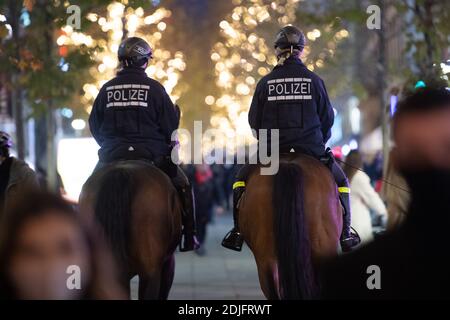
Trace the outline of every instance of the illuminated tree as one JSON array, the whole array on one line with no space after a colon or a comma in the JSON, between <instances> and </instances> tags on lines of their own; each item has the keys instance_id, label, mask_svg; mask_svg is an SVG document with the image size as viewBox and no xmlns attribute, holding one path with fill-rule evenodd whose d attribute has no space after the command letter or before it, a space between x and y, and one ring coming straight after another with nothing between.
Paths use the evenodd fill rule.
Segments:
<instances>
[{"instance_id":1,"label":"illuminated tree","mask_svg":"<svg viewBox=\"0 0 450 320\"><path fill-rule=\"evenodd\" d=\"M12 104L15 114L16 126L17 146L19 157L23 157L25 153L24 138L24 125L26 117L24 105L25 100L31 108L31 116L35 118L37 136L36 141L36 166L46 171L49 187L56 190L56 150L55 137L56 133L54 111L70 99L73 94L77 92L80 78L84 76L84 70L90 66L90 53L85 46L80 46L75 49L69 47L65 61L70 68L62 68L61 57L56 49L55 37L59 29L66 23L68 2L41 0L7 1L3 0L0 4L0 35L2 44L0 58L0 70L5 76L11 95L15 98ZM105 4L104 0L86 1L79 0L77 4L82 11L93 6ZM1 31L9 28L9 34Z\"/></svg>"},{"instance_id":2,"label":"illuminated tree","mask_svg":"<svg viewBox=\"0 0 450 320\"><path fill-rule=\"evenodd\" d=\"M183 53L179 51L174 53L161 47L160 43L167 26L165 20L171 16L171 11L160 7L149 12L140 7L135 8L126 6L120 2L113 2L107 6L105 16L100 13L91 12L85 17L98 26L85 33L76 32L69 26L63 27L61 36L56 41L61 48L70 45L78 45L83 44L89 47L99 47L94 52L93 57L95 64L88 70L94 81L83 84L83 94L80 98L85 111L90 112L94 100L103 84L114 77L118 68L117 51L120 43L126 37L136 36L145 39L154 49L154 57L149 67L146 71L149 76L161 82L175 102L179 97L181 91L176 89L181 73L186 68Z\"/></svg>"},{"instance_id":3,"label":"illuminated tree","mask_svg":"<svg viewBox=\"0 0 450 320\"><path fill-rule=\"evenodd\" d=\"M152 65L147 71L149 75L161 81L175 101L180 94L176 87L180 73L185 67L183 56L179 51L174 53L159 48L163 32L167 26L163 20L170 17L171 12L161 7L156 8L149 1L125 0L112 2L105 0L80 0L75 3L81 8L81 29L75 31L67 22L67 7L71 4L67 1L30 0L20 1L12 1L0 0L0 40L2 44L0 51L0 71L9 82L8 86L18 101L13 108L20 111L24 100L31 106L31 116L36 119L37 128L36 151L37 166L47 171L49 185L54 189L56 185L56 147L55 138L56 132L55 111L68 105L77 117L86 117L100 86L114 76L117 66L116 52L120 41L126 36L141 36L156 48ZM15 122L21 124L26 115L19 115ZM23 130L17 126L17 137L23 136ZM20 154L23 158L23 143L19 143Z\"/></svg>"},{"instance_id":4,"label":"illuminated tree","mask_svg":"<svg viewBox=\"0 0 450 320\"><path fill-rule=\"evenodd\" d=\"M403 0L395 4L401 14L406 16L408 21L405 28L406 42L406 52L413 58L412 65L409 65L402 71L410 76L406 85L410 91L414 86L417 80L424 80L428 85L437 84L443 80L443 84L448 84L448 67L443 62L448 56L448 49L450 45L450 39L448 35L450 31L450 25L448 22L450 18L450 3L447 1L425 0L413 0L409 1Z\"/></svg>"}]
</instances>

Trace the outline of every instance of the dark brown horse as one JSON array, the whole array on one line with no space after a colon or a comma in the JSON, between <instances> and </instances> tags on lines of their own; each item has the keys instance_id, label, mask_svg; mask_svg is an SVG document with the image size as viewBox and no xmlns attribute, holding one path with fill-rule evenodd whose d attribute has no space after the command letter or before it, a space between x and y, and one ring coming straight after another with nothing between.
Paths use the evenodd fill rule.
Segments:
<instances>
[{"instance_id":1,"label":"dark brown horse","mask_svg":"<svg viewBox=\"0 0 450 320\"><path fill-rule=\"evenodd\" d=\"M261 288L267 299L310 299L316 297L319 291L316 268L322 259L337 254L342 226L342 209L339 201L337 188L333 178L328 168L317 160L309 156L292 154L284 156L280 159L279 172L275 176L261 175L259 168L255 168L246 183L246 190L239 204L239 221L241 231L246 242L252 251L256 260Z\"/></svg>"},{"instance_id":2,"label":"dark brown horse","mask_svg":"<svg viewBox=\"0 0 450 320\"><path fill-rule=\"evenodd\" d=\"M175 189L168 176L151 164L139 161L123 161L110 164L94 173L86 182L80 196L80 210L84 217L98 223L102 228L115 256L121 272L124 287L129 290L130 278L139 275L139 299L167 299L173 281L175 264L174 257L174 252L181 237L181 206Z\"/></svg>"}]
</instances>

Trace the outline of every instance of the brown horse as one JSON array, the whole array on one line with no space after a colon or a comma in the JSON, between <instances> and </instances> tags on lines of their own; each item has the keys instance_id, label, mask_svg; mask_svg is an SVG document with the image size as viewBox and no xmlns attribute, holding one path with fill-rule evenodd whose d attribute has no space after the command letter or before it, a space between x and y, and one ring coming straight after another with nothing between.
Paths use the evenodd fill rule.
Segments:
<instances>
[{"instance_id":1,"label":"brown horse","mask_svg":"<svg viewBox=\"0 0 450 320\"><path fill-rule=\"evenodd\" d=\"M80 210L84 217L92 221L96 221L101 226L114 254L121 272L124 287L129 290L130 278L139 275L139 299L167 299L173 281L175 264L174 252L181 237L181 206L175 189L168 176L152 165L145 162L132 160L115 162L95 172L87 181L83 187L80 197Z\"/></svg>"},{"instance_id":2,"label":"brown horse","mask_svg":"<svg viewBox=\"0 0 450 320\"><path fill-rule=\"evenodd\" d=\"M246 190L239 203L239 217L240 229L245 241L252 251L256 260L261 288L267 299L311 299L317 297L319 287L316 270L322 259L337 254L342 226L342 211L335 182L328 168L317 160L306 155L288 154L281 158L278 172L275 176L261 175L259 170L253 170L246 184Z\"/></svg>"}]
</instances>

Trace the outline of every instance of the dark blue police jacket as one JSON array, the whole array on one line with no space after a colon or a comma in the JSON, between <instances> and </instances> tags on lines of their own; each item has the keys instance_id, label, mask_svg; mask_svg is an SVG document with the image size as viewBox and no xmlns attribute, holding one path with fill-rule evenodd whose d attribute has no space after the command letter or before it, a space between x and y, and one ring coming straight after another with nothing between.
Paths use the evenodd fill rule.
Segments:
<instances>
[{"instance_id":1,"label":"dark blue police jacket","mask_svg":"<svg viewBox=\"0 0 450 320\"><path fill-rule=\"evenodd\" d=\"M130 153L139 151L150 155L154 159L170 154L171 136L173 131L177 129L179 124L179 116L174 106L164 88L160 83L148 77L143 68L125 68L118 72L116 77L105 84L101 89L96 99L89 119L90 129L94 138L101 147L99 153L101 162L111 160L110 155L124 149Z\"/></svg>"},{"instance_id":2,"label":"dark blue police jacket","mask_svg":"<svg viewBox=\"0 0 450 320\"><path fill-rule=\"evenodd\" d=\"M328 97L323 80L318 76L306 68L299 58L289 57L282 66L277 66L267 75L261 79L257 85L249 113L249 123L252 129L279 129L279 146L282 151L291 149L302 150L316 156L320 156L324 154L326 143L331 135L331 130L334 120L334 112ZM270 144L270 130L268 136Z\"/></svg>"}]
</instances>

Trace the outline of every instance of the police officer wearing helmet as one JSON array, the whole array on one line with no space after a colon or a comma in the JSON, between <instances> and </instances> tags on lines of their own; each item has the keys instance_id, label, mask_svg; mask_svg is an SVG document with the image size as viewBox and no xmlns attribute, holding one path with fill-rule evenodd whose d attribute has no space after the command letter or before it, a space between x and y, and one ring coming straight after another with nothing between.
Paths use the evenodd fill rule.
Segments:
<instances>
[{"instance_id":1,"label":"police officer wearing helmet","mask_svg":"<svg viewBox=\"0 0 450 320\"><path fill-rule=\"evenodd\" d=\"M274 46L278 61L274 69L267 75L261 79L257 85L249 112L249 124L256 132L260 129L279 129L279 152L286 153L293 149L297 152L306 153L323 161L331 170L338 186L341 202L344 208L344 224L341 239L341 246L344 251L348 251L359 243L359 238L351 232L350 224L351 216L350 210L349 183L340 166L336 163L330 150L324 148L331 135L331 130L334 120L334 113L323 80L305 67L300 57L305 45L305 36L299 29L293 26L285 26L277 34ZM222 244L225 247L233 250L240 251L243 243L238 224L238 210L237 205L241 196L245 189L245 181L249 174L250 166L246 165L239 171L233 191L233 204L235 226L225 237Z\"/></svg>"},{"instance_id":2,"label":"police officer wearing helmet","mask_svg":"<svg viewBox=\"0 0 450 320\"><path fill-rule=\"evenodd\" d=\"M148 43L139 37L129 37L121 43L118 50L118 58L121 63L122 68L113 79L106 83L101 89L94 103L89 120L91 133L100 146L99 155L99 161L96 170L108 163L119 160L128 159L152 161L171 178L180 196L183 207L183 240L180 247L181 251L195 250L198 246L195 234L195 215L190 182L181 169L174 165L170 158L171 151L174 144L171 140L171 135L179 127L179 112L173 104L163 86L158 82L148 77L145 71L152 56L152 49Z\"/></svg>"}]
</instances>

